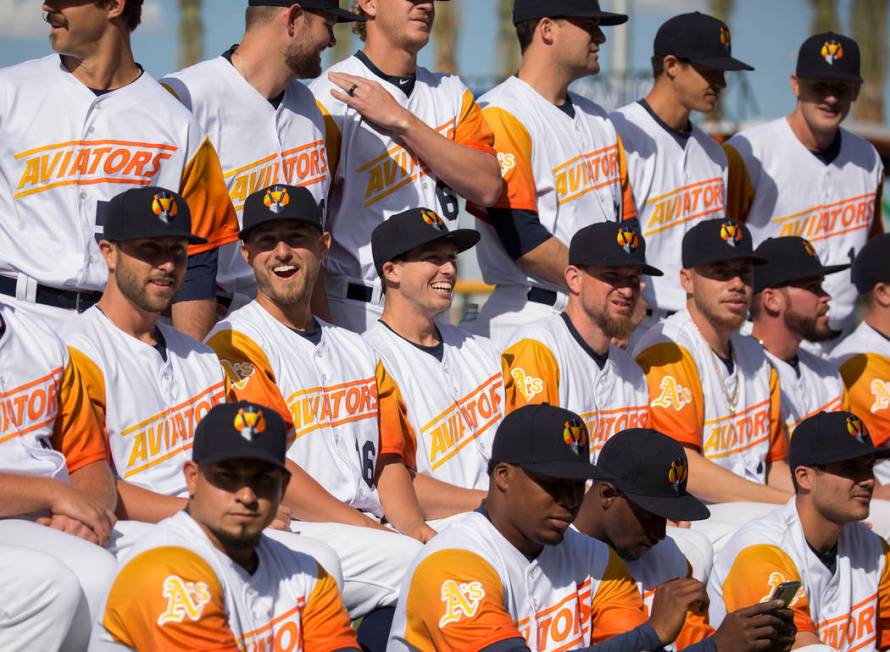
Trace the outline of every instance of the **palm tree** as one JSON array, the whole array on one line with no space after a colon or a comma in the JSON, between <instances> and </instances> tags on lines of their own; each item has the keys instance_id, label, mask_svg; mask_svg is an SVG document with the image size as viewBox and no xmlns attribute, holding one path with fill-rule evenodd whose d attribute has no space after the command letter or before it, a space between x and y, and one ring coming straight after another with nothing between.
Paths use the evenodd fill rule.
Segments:
<instances>
[{"instance_id":1,"label":"palm tree","mask_svg":"<svg viewBox=\"0 0 890 652\"><path fill-rule=\"evenodd\" d=\"M201 11L201 0L179 0L180 17L179 28L179 69L195 64L201 60L203 55L203 36L204 32Z\"/></svg>"},{"instance_id":2,"label":"palm tree","mask_svg":"<svg viewBox=\"0 0 890 652\"><path fill-rule=\"evenodd\" d=\"M811 25L811 33L815 34L830 31L839 31L839 20L837 12L836 0L810 0L810 4L812 8Z\"/></svg>"},{"instance_id":3,"label":"palm tree","mask_svg":"<svg viewBox=\"0 0 890 652\"><path fill-rule=\"evenodd\" d=\"M734 9L735 0L709 0L709 8L710 14L724 22L729 23L729 19ZM723 104L725 99L721 97L715 109L707 114L704 119L708 122L713 123L720 123L723 118Z\"/></svg>"},{"instance_id":4,"label":"palm tree","mask_svg":"<svg viewBox=\"0 0 890 652\"><path fill-rule=\"evenodd\" d=\"M498 0L497 10L498 14L498 32L497 53L498 59L501 63L500 73L502 78L506 78L515 73L518 69L520 54L512 19L512 12L514 0Z\"/></svg>"},{"instance_id":5,"label":"palm tree","mask_svg":"<svg viewBox=\"0 0 890 652\"><path fill-rule=\"evenodd\" d=\"M886 79L888 50L884 36L887 24L888 0L858 0L852 4L851 13L852 34L859 45L861 54L861 73L864 80L858 99L853 106L853 116L858 121L882 124L884 120L884 100L883 96Z\"/></svg>"},{"instance_id":6,"label":"palm tree","mask_svg":"<svg viewBox=\"0 0 890 652\"><path fill-rule=\"evenodd\" d=\"M460 27L460 9L454 7L455 3L437 3L435 21L433 27L433 39L435 46L435 70L439 72L456 73L457 69L456 55L457 37Z\"/></svg>"}]
</instances>

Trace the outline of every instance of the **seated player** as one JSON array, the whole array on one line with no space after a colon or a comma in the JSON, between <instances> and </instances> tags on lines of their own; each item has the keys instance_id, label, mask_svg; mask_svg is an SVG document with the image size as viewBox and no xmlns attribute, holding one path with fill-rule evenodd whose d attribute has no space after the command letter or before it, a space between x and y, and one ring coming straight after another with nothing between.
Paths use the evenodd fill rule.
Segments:
<instances>
[{"instance_id":1,"label":"seated player","mask_svg":"<svg viewBox=\"0 0 890 652\"><path fill-rule=\"evenodd\" d=\"M307 650L360 650L335 582L318 562L307 554L297 553L262 534L275 518L291 476L285 465L288 434L284 421L270 409L246 402L217 405L197 425L191 459L183 467L189 498L186 509L160 522L134 549L118 572L94 630L90 649L98 652L118 650Z\"/></svg>"}]
</instances>

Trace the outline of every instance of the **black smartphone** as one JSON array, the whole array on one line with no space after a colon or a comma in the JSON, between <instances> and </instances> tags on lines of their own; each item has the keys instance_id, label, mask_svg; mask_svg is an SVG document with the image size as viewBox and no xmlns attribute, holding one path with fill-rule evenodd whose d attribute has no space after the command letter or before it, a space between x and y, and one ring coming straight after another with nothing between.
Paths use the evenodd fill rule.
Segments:
<instances>
[{"instance_id":1,"label":"black smartphone","mask_svg":"<svg viewBox=\"0 0 890 652\"><path fill-rule=\"evenodd\" d=\"M787 581L776 586L769 600L781 600L787 608L792 601L793 601L801 586L801 582L796 580L792 581Z\"/></svg>"}]
</instances>

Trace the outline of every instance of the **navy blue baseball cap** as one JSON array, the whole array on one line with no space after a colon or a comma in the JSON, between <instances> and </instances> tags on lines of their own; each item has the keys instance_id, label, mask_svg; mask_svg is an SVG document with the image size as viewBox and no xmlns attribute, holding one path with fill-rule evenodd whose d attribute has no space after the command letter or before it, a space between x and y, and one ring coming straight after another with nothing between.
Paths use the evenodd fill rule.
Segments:
<instances>
[{"instance_id":1,"label":"navy blue baseball cap","mask_svg":"<svg viewBox=\"0 0 890 652\"><path fill-rule=\"evenodd\" d=\"M640 266L644 274L651 276L664 276L662 271L646 263L645 256L645 241L637 229L615 222L601 222L584 227L575 234L570 242L569 255L569 264L577 266L598 266L607 267Z\"/></svg>"},{"instance_id":2,"label":"navy blue baseball cap","mask_svg":"<svg viewBox=\"0 0 890 652\"><path fill-rule=\"evenodd\" d=\"M113 197L104 208L105 222L100 239L116 242L139 239L147 239L167 237L186 238L190 244L205 244L207 240L192 234L191 214L188 204L177 192L154 186L146 186L127 190Z\"/></svg>"},{"instance_id":3,"label":"navy blue baseball cap","mask_svg":"<svg viewBox=\"0 0 890 652\"><path fill-rule=\"evenodd\" d=\"M766 259L754 253L750 230L743 224L730 219L706 219L693 226L684 236L682 242L682 264L684 268L691 268L700 265L738 259L749 259L756 265L767 263Z\"/></svg>"},{"instance_id":4,"label":"navy blue baseball cap","mask_svg":"<svg viewBox=\"0 0 890 652\"><path fill-rule=\"evenodd\" d=\"M826 32L811 36L800 46L795 75L801 79L824 79L859 83L863 82L860 72L860 50L856 41L846 36L832 32Z\"/></svg>"},{"instance_id":5,"label":"navy blue baseball cap","mask_svg":"<svg viewBox=\"0 0 890 652\"><path fill-rule=\"evenodd\" d=\"M340 8L338 0L249 0L249 6L267 6L290 7L295 4L299 4L303 9L312 9L324 12L336 17L338 23L349 22L363 22L367 19L364 16L347 11Z\"/></svg>"},{"instance_id":6,"label":"navy blue baseball cap","mask_svg":"<svg viewBox=\"0 0 890 652\"><path fill-rule=\"evenodd\" d=\"M795 429L789 445L788 460L792 473L797 466L816 466L848 461L872 455L877 459L884 459L890 457L890 448L875 446L865 425L859 417L852 413L844 411L828 412L823 411L802 421Z\"/></svg>"},{"instance_id":7,"label":"navy blue baseball cap","mask_svg":"<svg viewBox=\"0 0 890 652\"><path fill-rule=\"evenodd\" d=\"M278 220L292 220L309 224L319 230L323 230L323 220L322 209L310 191L303 187L284 184L276 184L252 193L246 199L242 214L242 228L238 236L244 241L251 231L261 224Z\"/></svg>"},{"instance_id":8,"label":"navy blue baseball cap","mask_svg":"<svg viewBox=\"0 0 890 652\"><path fill-rule=\"evenodd\" d=\"M598 0L515 0L513 11L513 25L527 21L548 17L586 17L598 19L601 26L614 26L628 22L628 15L604 11L600 7Z\"/></svg>"},{"instance_id":9,"label":"navy blue baseball cap","mask_svg":"<svg viewBox=\"0 0 890 652\"><path fill-rule=\"evenodd\" d=\"M766 259L767 263L756 266L754 281L754 293L760 292L765 289L782 287L792 282L836 273L848 269L851 264L823 265L811 243L807 240L798 236L784 236L765 240L755 250L755 254Z\"/></svg>"},{"instance_id":10,"label":"navy blue baseball cap","mask_svg":"<svg viewBox=\"0 0 890 652\"><path fill-rule=\"evenodd\" d=\"M246 401L234 403L225 403L214 406L196 426L192 452L192 460L198 464L217 464L225 461L250 459L266 462L288 473L285 463L288 440L288 428L280 415L270 408Z\"/></svg>"},{"instance_id":11,"label":"navy blue baseball cap","mask_svg":"<svg viewBox=\"0 0 890 652\"><path fill-rule=\"evenodd\" d=\"M731 32L725 23L714 17L698 12L692 12L672 17L661 26L656 34L653 45L654 55L660 57L671 55L709 70L735 71L742 70L755 70L751 66L731 56Z\"/></svg>"}]
</instances>

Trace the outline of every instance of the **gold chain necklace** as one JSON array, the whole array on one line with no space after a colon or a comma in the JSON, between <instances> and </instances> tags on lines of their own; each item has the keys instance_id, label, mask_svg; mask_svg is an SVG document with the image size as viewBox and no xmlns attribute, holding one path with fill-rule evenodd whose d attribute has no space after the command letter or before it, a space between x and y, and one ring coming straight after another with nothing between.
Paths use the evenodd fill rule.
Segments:
<instances>
[{"instance_id":1,"label":"gold chain necklace","mask_svg":"<svg viewBox=\"0 0 890 652\"><path fill-rule=\"evenodd\" d=\"M720 365L724 363L718 360L718 355L703 336L693 318L691 321L701 339L707 347L711 355L711 359L712 367L717 377L722 392L729 408L730 416L734 417L736 414L741 391L742 380L739 376L739 367L734 348L730 339L729 343L730 349L730 356L733 363L733 367L736 372L736 381L733 393L731 395L728 389Z\"/></svg>"}]
</instances>

